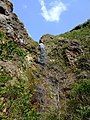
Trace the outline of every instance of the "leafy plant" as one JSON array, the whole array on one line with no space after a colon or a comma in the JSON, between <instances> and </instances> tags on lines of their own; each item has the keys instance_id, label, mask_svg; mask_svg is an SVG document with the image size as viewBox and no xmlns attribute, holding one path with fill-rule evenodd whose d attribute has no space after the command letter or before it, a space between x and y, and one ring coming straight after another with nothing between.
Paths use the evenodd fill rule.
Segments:
<instances>
[{"instance_id":1,"label":"leafy plant","mask_svg":"<svg viewBox=\"0 0 90 120\"><path fill-rule=\"evenodd\" d=\"M68 108L69 112L68 111L69 115L71 113L74 119L74 115L75 116L80 120L84 120L90 118L90 80L86 80L86 81L80 83L76 83L72 89L71 92L71 99L70 99Z\"/></svg>"}]
</instances>

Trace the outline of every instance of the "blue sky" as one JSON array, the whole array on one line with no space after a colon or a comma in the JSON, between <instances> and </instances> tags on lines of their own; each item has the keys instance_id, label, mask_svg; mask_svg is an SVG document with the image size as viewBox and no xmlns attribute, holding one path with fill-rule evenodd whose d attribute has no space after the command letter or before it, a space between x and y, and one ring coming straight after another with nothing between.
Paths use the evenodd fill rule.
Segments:
<instances>
[{"instance_id":1,"label":"blue sky","mask_svg":"<svg viewBox=\"0 0 90 120\"><path fill-rule=\"evenodd\" d=\"M42 35L47 34L47 33L50 34L57 35L66 32L70 30L77 25L84 22L88 19L90 19L90 0L11 0L14 5L14 12L18 15L19 19L23 22L28 32L34 40L38 41Z\"/></svg>"}]
</instances>

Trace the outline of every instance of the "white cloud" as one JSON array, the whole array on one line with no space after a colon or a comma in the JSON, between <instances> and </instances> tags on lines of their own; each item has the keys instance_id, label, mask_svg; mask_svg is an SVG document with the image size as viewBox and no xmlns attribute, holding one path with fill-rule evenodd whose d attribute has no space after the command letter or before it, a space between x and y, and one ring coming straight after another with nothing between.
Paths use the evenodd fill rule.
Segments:
<instances>
[{"instance_id":1,"label":"white cloud","mask_svg":"<svg viewBox=\"0 0 90 120\"><path fill-rule=\"evenodd\" d=\"M60 19L60 17L62 13L63 12L67 10L66 5L59 0L57 0L49 5L53 5L49 8L51 9L47 9L46 5L45 4L45 0L39 0L41 7L41 9L42 13L41 13L45 20L48 21L52 22L57 21L57 23Z\"/></svg>"}]
</instances>

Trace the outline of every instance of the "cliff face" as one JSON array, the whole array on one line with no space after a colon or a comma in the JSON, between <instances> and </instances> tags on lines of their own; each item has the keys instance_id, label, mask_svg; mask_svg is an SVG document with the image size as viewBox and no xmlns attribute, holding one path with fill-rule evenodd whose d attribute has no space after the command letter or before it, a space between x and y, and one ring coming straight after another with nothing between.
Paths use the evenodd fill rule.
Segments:
<instances>
[{"instance_id":1,"label":"cliff face","mask_svg":"<svg viewBox=\"0 0 90 120\"><path fill-rule=\"evenodd\" d=\"M47 54L47 59L45 68L36 62L38 52L37 51L38 44L29 37L27 32L23 25L20 21L15 13L13 13L13 6L11 2L7 0L1 0L0 3L0 119L3 120L88 120L90 117L90 61L89 57L90 57L89 53L90 35L90 22L89 20L85 23L76 27L71 31L61 35L56 36L47 34L42 36L41 38L46 46Z\"/></svg>"},{"instance_id":2,"label":"cliff face","mask_svg":"<svg viewBox=\"0 0 90 120\"><path fill-rule=\"evenodd\" d=\"M61 110L60 111L59 118L62 120L66 120L66 119L70 120L70 119L74 120L78 119L80 120L89 119L90 117L90 108L89 110L90 104L90 60L90 46L89 48L90 40L90 22L89 20L83 24L79 25L69 32L66 33L61 35L56 36L50 35L46 35L42 36L43 42L44 40L47 47L48 60L47 69L48 72L47 77L49 82L50 82L52 93L55 97L57 102L57 111Z\"/></svg>"},{"instance_id":3,"label":"cliff face","mask_svg":"<svg viewBox=\"0 0 90 120\"><path fill-rule=\"evenodd\" d=\"M21 44L25 44L25 46L28 46L30 43L33 44L33 42L31 38L29 37L27 32L22 22L20 21L15 13L13 13L13 5L10 1L6 0L1 0L0 3L0 28L3 32L4 30L4 32L7 36L8 37L16 42Z\"/></svg>"}]
</instances>

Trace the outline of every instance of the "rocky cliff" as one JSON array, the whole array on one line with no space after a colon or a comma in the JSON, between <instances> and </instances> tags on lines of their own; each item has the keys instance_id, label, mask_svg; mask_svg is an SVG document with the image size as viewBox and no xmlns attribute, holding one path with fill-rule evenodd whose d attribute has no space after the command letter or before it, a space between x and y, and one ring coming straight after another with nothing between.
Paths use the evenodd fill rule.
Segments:
<instances>
[{"instance_id":1,"label":"rocky cliff","mask_svg":"<svg viewBox=\"0 0 90 120\"><path fill-rule=\"evenodd\" d=\"M0 30L5 31L3 32L7 35L6 36L13 40L17 43L23 44L28 47L29 46L31 46L28 44L33 44L33 42L31 38L29 37L27 32L22 22L20 21L15 13L13 13L13 5L10 1L6 0L0 0Z\"/></svg>"},{"instance_id":2,"label":"rocky cliff","mask_svg":"<svg viewBox=\"0 0 90 120\"><path fill-rule=\"evenodd\" d=\"M11 2L7 0L1 0L0 3L0 119L3 120L88 120L90 117L90 59L90 30L90 20L89 20L83 24L77 26L69 32L56 36L47 34L42 36L41 38L46 46L47 54L47 59L46 64L44 67L36 62L38 55L38 49L37 51L38 44L29 37L27 32L22 22L20 21L15 13L13 13L13 6Z\"/></svg>"}]
</instances>

